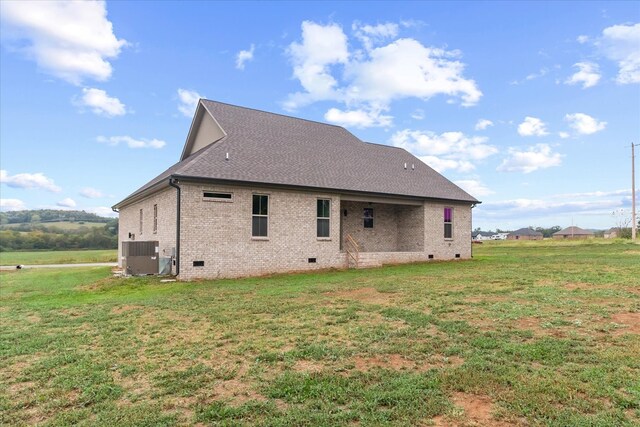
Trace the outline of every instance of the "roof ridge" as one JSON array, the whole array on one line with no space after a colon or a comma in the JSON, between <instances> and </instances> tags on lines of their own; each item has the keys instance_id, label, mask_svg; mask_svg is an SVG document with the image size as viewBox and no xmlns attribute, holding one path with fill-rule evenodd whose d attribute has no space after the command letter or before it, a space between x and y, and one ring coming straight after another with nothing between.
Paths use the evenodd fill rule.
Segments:
<instances>
[{"instance_id":1,"label":"roof ridge","mask_svg":"<svg viewBox=\"0 0 640 427\"><path fill-rule=\"evenodd\" d=\"M320 124L326 126L330 126L345 130L361 141L364 142L347 129L345 127L316 120L308 119L270 111L262 110L257 108L247 107L229 103L202 98L203 101L205 101L224 105L238 108L242 109L255 111L287 118L305 121L313 123Z\"/></svg>"}]
</instances>

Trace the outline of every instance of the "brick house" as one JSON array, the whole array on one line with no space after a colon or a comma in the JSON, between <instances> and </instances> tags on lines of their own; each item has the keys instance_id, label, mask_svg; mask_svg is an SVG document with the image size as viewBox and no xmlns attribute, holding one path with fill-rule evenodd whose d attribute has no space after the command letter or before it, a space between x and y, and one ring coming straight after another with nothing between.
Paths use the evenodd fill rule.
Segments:
<instances>
[{"instance_id":1,"label":"brick house","mask_svg":"<svg viewBox=\"0 0 640 427\"><path fill-rule=\"evenodd\" d=\"M543 233L533 230L529 228L522 228L515 231L511 232L507 235L507 240L543 240Z\"/></svg>"},{"instance_id":2,"label":"brick house","mask_svg":"<svg viewBox=\"0 0 640 427\"><path fill-rule=\"evenodd\" d=\"M402 148L363 142L341 127L205 100L200 100L179 162L115 205L113 209L119 211L119 264L123 262L123 243L134 241L156 241L158 257L172 259L172 271L180 279L235 277L312 269L357 267L430 260L466 259L471 257L471 209L480 202Z\"/></svg>"},{"instance_id":3,"label":"brick house","mask_svg":"<svg viewBox=\"0 0 640 427\"><path fill-rule=\"evenodd\" d=\"M574 226L570 226L553 234L552 237L554 239L586 239L594 237L594 233L590 231L582 229L579 227Z\"/></svg>"}]
</instances>

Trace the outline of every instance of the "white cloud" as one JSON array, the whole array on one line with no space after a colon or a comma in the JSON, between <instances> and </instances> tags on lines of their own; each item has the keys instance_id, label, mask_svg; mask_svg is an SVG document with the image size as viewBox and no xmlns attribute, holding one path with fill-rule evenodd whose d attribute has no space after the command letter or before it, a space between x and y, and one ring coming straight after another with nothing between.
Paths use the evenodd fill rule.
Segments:
<instances>
[{"instance_id":1,"label":"white cloud","mask_svg":"<svg viewBox=\"0 0 640 427\"><path fill-rule=\"evenodd\" d=\"M242 70L244 70L245 66L245 63L253 60L253 57L255 49L255 45L253 44L252 43L249 50L242 50L237 54L236 59L236 68Z\"/></svg>"},{"instance_id":2,"label":"white cloud","mask_svg":"<svg viewBox=\"0 0 640 427\"><path fill-rule=\"evenodd\" d=\"M339 82L331 75L330 66L336 64L346 64L349 58L347 43L347 38L340 26L333 24L323 26L310 21L303 21L302 26L302 43L294 42L288 47L287 52L293 64L293 73L306 92L291 94L285 104L285 108L292 110L296 108L316 101L340 98L335 88Z\"/></svg>"},{"instance_id":3,"label":"white cloud","mask_svg":"<svg viewBox=\"0 0 640 427\"><path fill-rule=\"evenodd\" d=\"M536 73L532 73L526 76L525 79L526 80L533 80L544 76L549 73L549 69L545 67L546 68L542 68Z\"/></svg>"},{"instance_id":4,"label":"white cloud","mask_svg":"<svg viewBox=\"0 0 640 427\"><path fill-rule=\"evenodd\" d=\"M83 197L93 199L97 198L101 198L105 195L100 191L96 189L89 187L85 187L78 193Z\"/></svg>"},{"instance_id":5,"label":"white cloud","mask_svg":"<svg viewBox=\"0 0 640 427\"><path fill-rule=\"evenodd\" d=\"M586 135L595 133L606 128L607 122L601 121L600 122L596 119L586 114L582 113L576 113L572 114L567 114L564 120L568 122L570 127L574 129L577 133Z\"/></svg>"},{"instance_id":6,"label":"white cloud","mask_svg":"<svg viewBox=\"0 0 640 427\"><path fill-rule=\"evenodd\" d=\"M113 211L110 207L104 207L100 206L102 207L91 207L83 209L87 212L92 213L104 217L109 217L113 218L118 216L118 213Z\"/></svg>"},{"instance_id":7,"label":"white cloud","mask_svg":"<svg viewBox=\"0 0 640 427\"><path fill-rule=\"evenodd\" d=\"M192 90L178 89L178 96L179 100L178 109L181 113L187 117L193 117L199 100L204 97L197 92Z\"/></svg>"},{"instance_id":8,"label":"white cloud","mask_svg":"<svg viewBox=\"0 0 640 427\"><path fill-rule=\"evenodd\" d=\"M383 115L380 110L374 111L357 110L343 111L336 108L330 108L323 117L329 122L348 127L364 128L369 127L387 127L391 125L393 117L388 115Z\"/></svg>"},{"instance_id":9,"label":"white cloud","mask_svg":"<svg viewBox=\"0 0 640 427\"><path fill-rule=\"evenodd\" d=\"M94 114L110 117L120 116L126 114L126 106L117 98L111 97L103 90L92 88L82 88L83 93L81 98L74 101L75 104L81 107L87 107L91 109Z\"/></svg>"},{"instance_id":10,"label":"white cloud","mask_svg":"<svg viewBox=\"0 0 640 427\"><path fill-rule=\"evenodd\" d=\"M599 81L601 77L598 64L590 62L580 62L573 65L579 70L566 80L565 79L565 83L570 85L581 84L583 89L595 86Z\"/></svg>"},{"instance_id":11,"label":"white cloud","mask_svg":"<svg viewBox=\"0 0 640 427\"><path fill-rule=\"evenodd\" d=\"M27 189L41 189L53 192L60 192L61 188L56 185L53 180L47 177L42 173L22 173L10 176L6 170L0 170L0 183L3 183L11 187Z\"/></svg>"},{"instance_id":12,"label":"white cloud","mask_svg":"<svg viewBox=\"0 0 640 427\"><path fill-rule=\"evenodd\" d=\"M16 199L10 199L0 198L0 210L5 211L14 211L23 210L27 209L25 204L22 200Z\"/></svg>"},{"instance_id":13,"label":"white cloud","mask_svg":"<svg viewBox=\"0 0 640 427\"><path fill-rule=\"evenodd\" d=\"M293 74L305 91L290 94L284 104L284 108L290 111L318 101L332 101L343 103L348 111L388 111L392 100L414 97L425 100L437 95L446 95L452 100L458 98L463 106L475 105L482 95L475 82L463 77L464 65L459 60L460 52L422 46L421 42L408 38L401 38L388 42L397 36L398 26L394 24L380 24L375 26L354 24L355 36L366 48L349 51L349 39L338 24L322 25L306 20L302 25L302 40L291 44L287 51L293 66Z\"/></svg>"},{"instance_id":14,"label":"white cloud","mask_svg":"<svg viewBox=\"0 0 640 427\"><path fill-rule=\"evenodd\" d=\"M491 120L485 119L479 119L475 126L475 130L484 130L491 126L495 125L494 124Z\"/></svg>"},{"instance_id":15,"label":"white cloud","mask_svg":"<svg viewBox=\"0 0 640 427\"><path fill-rule=\"evenodd\" d=\"M632 25L615 25L604 29L602 38L596 42L608 58L617 62L619 69L616 81L620 84L640 83L640 22Z\"/></svg>"},{"instance_id":16,"label":"white cloud","mask_svg":"<svg viewBox=\"0 0 640 427\"><path fill-rule=\"evenodd\" d=\"M479 197L494 194L494 192L487 187L481 182L477 180L459 180L453 182L463 189L468 193L475 197Z\"/></svg>"},{"instance_id":17,"label":"white cloud","mask_svg":"<svg viewBox=\"0 0 640 427\"><path fill-rule=\"evenodd\" d=\"M508 150L508 157L498 166L497 170L503 172L516 172L529 173L541 169L557 166L561 164L562 155L553 152L551 148L548 144L537 144L524 151L511 147Z\"/></svg>"},{"instance_id":18,"label":"white cloud","mask_svg":"<svg viewBox=\"0 0 640 427\"><path fill-rule=\"evenodd\" d=\"M562 139L566 139L570 137L570 134L568 132L560 131L562 132L558 132L558 136Z\"/></svg>"},{"instance_id":19,"label":"white cloud","mask_svg":"<svg viewBox=\"0 0 640 427\"><path fill-rule=\"evenodd\" d=\"M586 35L581 35L577 37L576 40L578 43L583 44L589 41L589 37Z\"/></svg>"},{"instance_id":20,"label":"white cloud","mask_svg":"<svg viewBox=\"0 0 640 427\"><path fill-rule=\"evenodd\" d=\"M412 118L416 120L422 120L425 118L425 114L424 110L420 109L416 109L411 115Z\"/></svg>"},{"instance_id":21,"label":"white cloud","mask_svg":"<svg viewBox=\"0 0 640 427\"><path fill-rule=\"evenodd\" d=\"M352 26L356 38L358 38L362 43L366 50L371 50L373 46L386 40L397 36L399 27L397 23L388 23L373 25L363 25L358 22L354 22Z\"/></svg>"},{"instance_id":22,"label":"white cloud","mask_svg":"<svg viewBox=\"0 0 640 427\"><path fill-rule=\"evenodd\" d=\"M574 193L568 193L552 195L551 197L554 198L566 199L569 198L580 198L599 197L603 197L631 195L631 189L621 189L623 190L603 191L582 192Z\"/></svg>"},{"instance_id":23,"label":"white cloud","mask_svg":"<svg viewBox=\"0 0 640 427\"><path fill-rule=\"evenodd\" d=\"M97 141L101 143L105 143L114 146L118 145L122 143L126 144L129 148L150 148L159 149L165 146L166 142L161 140L155 139L147 140L149 139L135 139L129 136L114 136L110 137L98 136Z\"/></svg>"},{"instance_id":24,"label":"white cloud","mask_svg":"<svg viewBox=\"0 0 640 427\"><path fill-rule=\"evenodd\" d=\"M545 123L541 119L527 116L524 120L518 127L518 133L522 136L543 136L548 134Z\"/></svg>"},{"instance_id":25,"label":"white cloud","mask_svg":"<svg viewBox=\"0 0 640 427\"><path fill-rule=\"evenodd\" d=\"M127 45L126 41L115 36L112 23L107 19L106 3L102 1L89 2L83 1L1 1L0 6L2 21L6 26L3 30L3 39L9 43L9 47L22 52L28 57L34 60L40 68L47 73L77 85L87 78L102 81L109 79L112 73L111 60L118 56L122 47Z\"/></svg>"},{"instance_id":26,"label":"white cloud","mask_svg":"<svg viewBox=\"0 0 640 427\"><path fill-rule=\"evenodd\" d=\"M71 208L76 207L76 203L73 199L69 198L66 198L56 203L56 205L60 207L64 207Z\"/></svg>"},{"instance_id":27,"label":"white cloud","mask_svg":"<svg viewBox=\"0 0 640 427\"><path fill-rule=\"evenodd\" d=\"M473 136L467 136L460 132L445 132L439 135L428 131L415 131L406 129L396 132L391 138L391 142L394 146L403 148L417 156L424 162L439 172L449 169L456 170L460 172L469 172L475 168L473 162L482 160L498 152L497 148L486 143L489 140L485 137Z\"/></svg>"}]
</instances>

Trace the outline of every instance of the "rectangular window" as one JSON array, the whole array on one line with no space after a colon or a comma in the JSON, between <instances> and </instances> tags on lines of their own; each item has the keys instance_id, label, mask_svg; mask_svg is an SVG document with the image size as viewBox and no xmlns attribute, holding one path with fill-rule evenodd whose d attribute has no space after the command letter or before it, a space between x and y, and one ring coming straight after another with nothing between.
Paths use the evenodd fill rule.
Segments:
<instances>
[{"instance_id":1,"label":"rectangular window","mask_svg":"<svg viewBox=\"0 0 640 427\"><path fill-rule=\"evenodd\" d=\"M254 193L253 198L252 221L252 237L268 237L268 207L269 195L255 195Z\"/></svg>"},{"instance_id":2,"label":"rectangular window","mask_svg":"<svg viewBox=\"0 0 640 427\"><path fill-rule=\"evenodd\" d=\"M322 238L330 237L330 199L317 199L317 237Z\"/></svg>"},{"instance_id":3,"label":"rectangular window","mask_svg":"<svg viewBox=\"0 0 640 427\"><path fill-rule=\"evenodd\" d=\"M233 197L233 193L227 193L208 191L203 191L203 200L208 201L212 201L231 202Z\"/></svg>"},{"instance_id":4,"label":"rectangular window","mask_svg":"<svg viewBox=\"0 0 640 427\"><path fill-rule=\"evenodd\" d=\"M364 228L373 228L373 208L364 208Z\"/></svg>"},{"instance_id":5,"label":"rectangular window","mask_svg":"<svg viewBox=\"0 0 640 427\"><path fill-rule=\"evenodd\" d=\"M447 239L451 239L452 237L453 219L453 208L449 207L445 207L444 210L444 238Z\"/></svg>"},{"instance_id":6,"label":"rectangular window","mask_svg":"<svg viewBox=\"0 0 640 427\"><path fill-rule=\"evenodd\" d=\"M156 234L157 232L158 219L157 218L158 213L157 204L154 204L153 211L153 233Z\"/></svg>"},{"instance_id":7,"label":"rectangular window","mask_svg":"<svg viewBox=\"0 0 640 427\"><path fill-rule=\"evenodd\" d=\"M142 235L143 233L143 209L140 209L139 212L139 234Z\"/></svg>"}]
</instances>

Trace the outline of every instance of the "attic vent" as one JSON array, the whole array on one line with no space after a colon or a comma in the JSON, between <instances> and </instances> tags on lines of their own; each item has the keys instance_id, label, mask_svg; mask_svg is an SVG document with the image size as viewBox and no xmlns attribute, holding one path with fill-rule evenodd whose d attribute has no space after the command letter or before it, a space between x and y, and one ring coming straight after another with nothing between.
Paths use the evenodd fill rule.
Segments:
<instances>
[{"instance_id":1,"label":"attic vent","mask_svg":"<svg viewBox=\"0 0 640 427\"><path fill-rule=\"evenodd\" d=\"M232 201L233 195L232 193L221 193L209 191L203 191L203 200L208 201L224 201L228 202Z\"/></svg>"}]
</instances>

